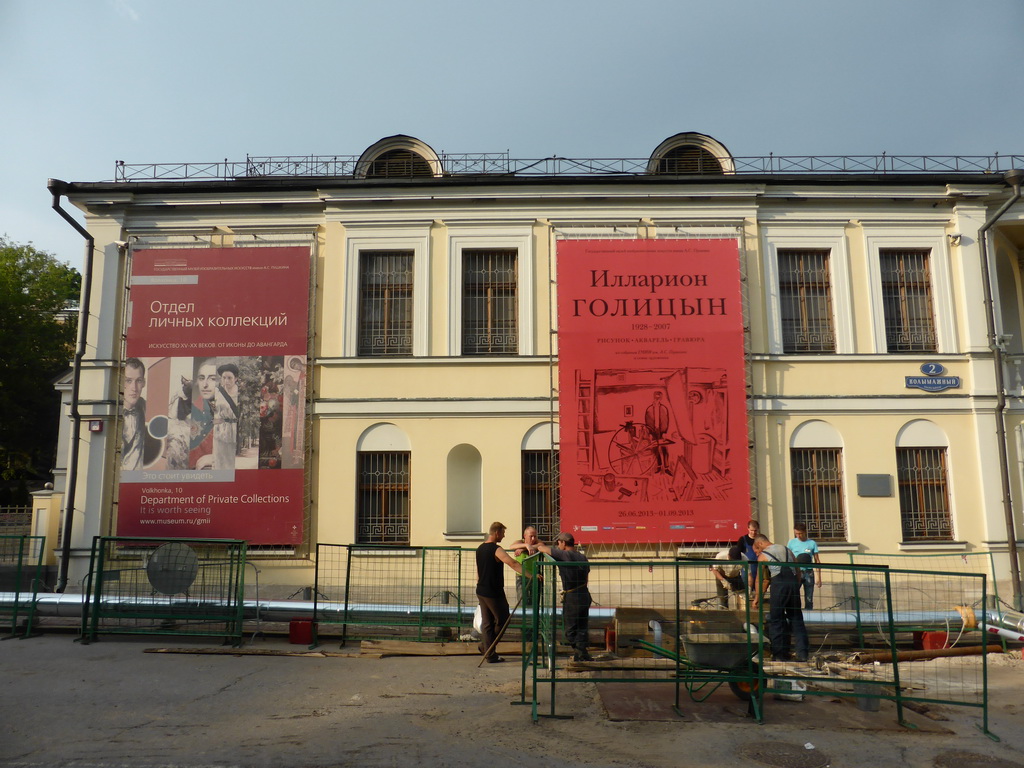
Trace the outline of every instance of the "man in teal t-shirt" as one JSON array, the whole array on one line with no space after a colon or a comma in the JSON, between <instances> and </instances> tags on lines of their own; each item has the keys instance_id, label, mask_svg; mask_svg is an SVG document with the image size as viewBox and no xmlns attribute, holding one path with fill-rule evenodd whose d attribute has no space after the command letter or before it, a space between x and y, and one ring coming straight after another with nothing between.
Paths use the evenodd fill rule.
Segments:
<instances>
[{"instance_id":1,"label":"man in teal t-shirt","mask_svg":"<svg viewBox=\"0 0 1024 768\"><path fill-rule=\"evenodd\" d=\"M820 565L819 548L815 541L808 538L806 525L797 522L794 526L794 538L790 540L787 546L797 558L798 562L804 563L799 574L804 593L804 610L812 610L815 585L822 586L821 568L814 569L809 566L812 562ZM815 580L815 569L817 573Z\"/></svg>"}]
</instances>

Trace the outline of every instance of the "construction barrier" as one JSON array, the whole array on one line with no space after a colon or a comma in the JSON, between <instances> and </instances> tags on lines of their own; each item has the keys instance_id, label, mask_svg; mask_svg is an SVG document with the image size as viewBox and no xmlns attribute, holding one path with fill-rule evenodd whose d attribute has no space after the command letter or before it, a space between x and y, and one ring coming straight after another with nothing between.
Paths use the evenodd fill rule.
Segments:
<instances>
[{"instance_id":1,"label":"construction barrier","mask_svg":"<svg viewBox=\"0 0 1024 768\"><path fill-rule=\"evenodd\" d=\"M723 561L590 561L590 642L595 662L573 662L562 641L559 570L583 566L542 559L537 568L545 586L526 609L526 636L538 637L538 643L523 642L523 703L532 705L533 718L557 717L557 686L582 682L611 683L657 682L674 685L677 711L684 696L699 703L724 685L748 703L750 715L760 721L771 697L827 696L850 700L862 708L879 708L883 701L892 702L896 720L908 726L907 710L935 704L977 707L981 712L983 729L987 734L987 651L998 649L982 630L990 614L986 574L886 568L878 565L821 564L822 586L818 588L813 609L800 610L810 639L807 659L772 659L768 625L769 595L754 606L748 589L727 596L729 608L721 607L710 568L723 565ZM924 653L907 656L916 642ZM817 582L818 565L810 571Z\"/></svg>"},{"instance_id":2,"label":"construction barrier","mask_svg":"<svg viewBox=\"0 0 1024 768\"><path fill-rule=\"evenodd\" d=\"M0 604L0 616L9 622L8 638L16 635L27 637L32 634L36 611L37 594L41 586L45 537L25 535L0 535L0 592L6 592L11 597Z\"/></svg>"},{"instance_id":3,"label":"construction barrier","mask_svg":"<svg viewBox=\"0 0 1024 768\"><path fill-rule=\"evenodd\" d=\"M243 598L246 545L245 541L208 539L151 539L135 537L94 537L82 616L81 637L84 642L95 640L99 634L137 634L221 637L240 646L243 629Z\"/></svg>"},{"instance_id":4,"label":"construction barrier","mask_svg":"<svg viewBox=\"0 0 1024 768\"><path fill-rule=\"evenodd\" d=\"M319 629L325 625L341 625L343 646L347 640L350 628L358 626L360 636L377 638L396 637L420 641L450 640L468 631L476 604L475 550L467 550L457 547L406 547L320 544L317 549L314 595L314 646L319 642Z\"/></svg>"}]
</instances>

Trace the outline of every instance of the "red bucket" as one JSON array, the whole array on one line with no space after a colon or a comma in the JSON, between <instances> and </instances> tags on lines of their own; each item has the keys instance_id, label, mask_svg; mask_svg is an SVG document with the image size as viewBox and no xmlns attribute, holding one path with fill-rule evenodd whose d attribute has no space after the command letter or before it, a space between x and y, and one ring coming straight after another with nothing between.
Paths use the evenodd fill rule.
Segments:
<instances>
[{"instance_id":1,"label":"red bucket","mask_svg":"<svg viewBox=\"0 0 1024 768\"><path fill-rule=\"evenodd\" d=\"M289 641L292 644L309 645L313 642L313 621L300 619L292 619L289 625Z\"/></svg>"}]
</instances>

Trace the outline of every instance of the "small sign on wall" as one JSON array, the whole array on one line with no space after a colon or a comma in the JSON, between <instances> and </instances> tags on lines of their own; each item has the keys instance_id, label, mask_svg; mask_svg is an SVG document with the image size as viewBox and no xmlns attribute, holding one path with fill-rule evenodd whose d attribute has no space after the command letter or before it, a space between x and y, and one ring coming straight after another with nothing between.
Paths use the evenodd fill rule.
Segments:
<instances>
[{"instance_id":1,"label":"small sign on wall","mask_svg":"<svg viewBox=\"0 0 1024 768\"><path fill-rule=\"evenodd\" d=\"M952 388L959 388L962 384L959 376L944 376L946 369L940 363L926 363L920 366L921 376L905 376L905 387L918 389L928 392L938 392Z\"/></svg>"},{"instance_id":2,"label":"small sign on wall","mask_svg":"<svg viewBox=\"0 0 1024 768\"><path fill-rule=\"evenodd\" d=\"M857 474L857 491L859 496L864 497L890 497L893 495L892 488L892 476L885 474Z\"/></svg>"}]
</instances>

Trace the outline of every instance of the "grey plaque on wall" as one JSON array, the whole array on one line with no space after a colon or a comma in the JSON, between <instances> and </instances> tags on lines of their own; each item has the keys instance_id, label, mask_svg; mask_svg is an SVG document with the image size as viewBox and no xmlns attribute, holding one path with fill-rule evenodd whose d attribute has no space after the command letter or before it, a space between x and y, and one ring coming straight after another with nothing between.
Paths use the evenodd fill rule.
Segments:
<instances>
[{"instance_id":1,"label":"grey plaque on wall","mask_svg":"<svg viewBox=\"0 0 1024 768\"><path fill-rule=\"evenodd\" d=\"M892 476L885 474L857 474L857 491L859 496L864 497L890 497L893 495L892 490Z\"/></svg>"}]
</instances>

